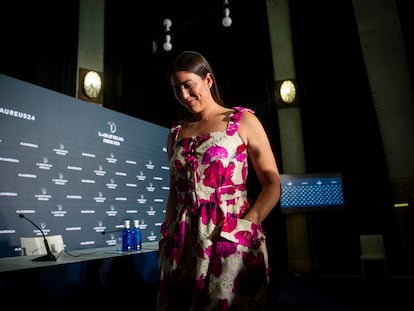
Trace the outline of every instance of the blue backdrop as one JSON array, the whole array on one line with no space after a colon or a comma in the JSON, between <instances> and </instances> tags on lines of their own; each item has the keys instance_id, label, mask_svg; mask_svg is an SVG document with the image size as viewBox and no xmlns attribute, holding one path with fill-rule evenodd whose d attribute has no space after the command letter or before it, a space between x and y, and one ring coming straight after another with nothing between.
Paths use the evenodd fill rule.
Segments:
<instances>
[{"instance_id":1,"label":"blue backdrop","mask_svg":"<svg viewBox=\"0 0 414 311\"><path fill-rule=\"evenodd\" d=\"M164 214L165 202L169 188L168 176L169 172L165 144L169 129L103 107L5 76L0 74L0 244L0 257L20 255L20 236L40 236L41 232L24 219L17 217L22 214L38 225L46 235L62 234L67 250L114 246L126 219L139 220L144 243L158 241L159 230Z\"/></svg>"}]
</instances>

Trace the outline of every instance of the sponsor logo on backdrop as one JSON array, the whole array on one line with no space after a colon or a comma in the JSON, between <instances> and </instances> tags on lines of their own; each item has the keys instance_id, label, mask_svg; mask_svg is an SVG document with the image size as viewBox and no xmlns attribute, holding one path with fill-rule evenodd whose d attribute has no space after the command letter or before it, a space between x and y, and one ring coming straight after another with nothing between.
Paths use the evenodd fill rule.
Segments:
<instances>
[{"instance_id":1,"label":"sponsor logo on backdrop","mask_svg":"<svg viewBox=\"0 0 414 311\"><path fill-rule=\"evenodd\" d=\"M152 170L154 169L154 164L153 166L152 160L149 160L147 164L146 163L146 168Z\"/></svg>"},{"instance_id":2,"label":"sponsor logo on backdrop","mask_svg":"<svg viewBox=\"0 0 414 311\"><path fill-rule=\"evenodd\" d=\"M66 185L67 181L67 180L63 178L63 173L59 173L57 178L52 179L53 183L56 185Z\"/></svg>"},{"instance_id":3,"label":"sponsor logo on backdrop","mask_svg":"<svg viewBox=\"0 0 414 311\"><path fill-rule=\"evenodd\" d=\"M94 184L95 182L95 180L87 179L81 179L81 183L85 183Z\"/></svg>"},{"instance_id":4,"label":"sponsor logo on backdrop","mask_svg":"<svg viewBox=\"0 0 414 311\"><path fill-rule=\"evenodd\" d=\"M81 244L79 245L84 246L88 246L95 245L95 241L83 241L79 243Z\"/></svg>"},{"instance_id":5,"label":"sponsor logo on backdrop","mask_svg":"<svg viewBox=\"0 0 414 311\"><path fill-rule=\"evenodd\" d=\"M33 174L23 173L19 173L18 175L19 177L28 178L33 178L33 179L37 178L37 175Z\"/></svg>"},{"instance_id":6,"label":"sponsor logo on backdrop","mask_svg":"<svg viewBox=\"0 0 414 311\"><path fill-rule=\"evenodd\" d=\"M138 180L143 181L147 178L146 177L143 172L144 171L140 171L139 175L136 176Z\"/></svg>"},{"instance_id":7,"label":"sponsor logo on backdrop","mask_svg":"<svg viewBox=\"0 0 414 311\"><path fill-rule=\"evenodd\" d=\"M106 244L109 246L117 245L116 244L117 240L115 235L114 234L110 234L110 239L108 240L106 240Z\"/></svg>"},{"instance_id":8,"label":"sponsor logo on backdrop","mask_svg":"<svg viewBox=\"0 0 414 311\"><path fill-rule=\"evenodd\" d=\"M116 184L113 178L111 178L109 183L106 184L107 188L110 189L116 189L118 185Z\"/></svg>"},{"instance_id":9,"label":"sponsor logo on backdrop","mask_svg":"<svg viewBox=\"0 0 414 311\"><path fill-rule=\"evenodd\" d=\"M19 160L17 159L12 158L8 158L0 157L0 161L5 162L19 163Z\"/></svg>"},{"instance_id":10,"label":"sponsor logo on backdrop","mask_svg":"<svg viewBox=\"0 0 414 311\"><path fill-rule=\"evenodd\" d=\"M44 234L47 235L50 233L50 229L48 229L46 228L46 224L45 222L41 222L39 225L39 226L42 230L42 231L41 231L37 229L34 229L33 231L36 235L41 236L43 231Z\"/></svg>"},{"instance_id":11,"label":"sponsor logo on backdrop","mask_svg":"<svg viewBox=\"0 0 414 311\"><path fill-rule=\"evenodd\" d=\"M47 193L47 189L45 188L41 188L41 194L35 194L35 198L40 201L48 201L50 200L52 196L48 194Z\"/></svg>"},{"instance_id":12,"label":"sponsor logo on backdrop","mask_svg":"<svg viewBox=\"0 0 414 311\"><path fill-rule=\"evenodd\" d=\"M109 128L109 134L108 132L104 132L98 131L98 136L102 138L102 142L108 144L119 146L124 142L124 138L121 136L115 135L117 128L116 123L112 121L108 121L107 124Z\"/></svg>"},{"instance_id":13,"label":"sponsor logo on backdrop","mask_svg":"<svg viewBox=\"0 0 414 311\"><path fill-rule=\"evenodd\" d=\"M140 204L144 204L148 201L147 200L142 193L140 196L141 197L137 199L137 202Z\"/></svg>"},{"instance_id":14,"label":"sponsor logo on backdrop","mask_svg":"<svg viewBox=\"0 0 414 311\"><path fill-rule=\"evenodd\" d=\"M93 171L95 172L94 173L98 176L104 176L106 173L107 172L103 170L103 166L102 165L98 165L98 169Z\"/></svg>"},{"instance_id":15,"label":"sponsor logo on backdrop","mask_svg":"<svg viewBox=\"0 0 414 311\"><path fill-rule=\"evenodd\" d=\"M17 118L23 119L31 121L35 121L36 120L36 116L32 114L15 110L6 108L4 107L0 107L0 114L2 114Z\"/></svg>"},{"instance_id":16,"label":"sponsor logo on backdrop","mask_svg":"<svg viewBox=\"0 0 414 311\"><path fill-rule=\"evenodd\" d=\"M103 226L103 221L99 220L98 222L98 226L95 226L93 229L97 232L104 232L106 228L106 226Z\"/></svg>"},{"instance_id":17,"label":"sponsor logo on backdrop","mask_svg":"<svg viewBox=\"0 0 414 311\"><path fill-rule=\"evenodd\" d=\"M80 231L83 229L80 227L67 227L66 226L65 231Z\"/></svg>"},{"instance_id":18,"label":"sponsor logo on backdrop","mask_svg":"<svg viewBox=\"0 0 414 311\"><path fill-rule=\"evenodd\" d=\"M107 162L113 164L117 163L118 160L116 159L114 154L112 153L110 153L110 156L106 158Z\"/></svg>"},{"instance_id":19,"label":"sponsor logo on backdrop","mask_svg":"<svg viewBox=\"0 0 414 311\"><path fill-rule=\"evenodd\" d=\"M111 217L117 216L118 212L119 211L116 211L114 206L112 205L111 205L109 210L106 211L106 215L109 216L113 216Z\"/></svg>"},{"instance_id":20,"label":"sponsor logo on backdrop","mask_svg":"<svg viewBox=\"0 0 414 311\"><path fill-rule=\"evenodd\" d=\"M42 157L42 162L40 162L36 163L36 165L39 169L46 170L50 170L53 166L53 165L48 163L49 161L50 160L46 157Z\"/></svg>"},{"instance_id":21,"label":"sponsor logo on backdrop","mask_svg":"<svg viewBox=\"0 0 414 311\"><path fill-rule=\"evenodd\" d=\"M52 150L56 153L54 154L65 156L69 153L69 151L65 149L65 147L63 143L60 143L58 147L59 148L55 148Z\"/></svg>"},{"instance_id":22,"label":"sponsor logo on backdrop","mask_svg":"<svg viewBox=\"0 0 414 311\"><path fill-rule=\"evenodd\" d=\"M146 222L145 223L145 219L141 219L140 222L140 229L144 230L147 229L148 226Z\"/></svg>"},{"instance_id":23,"label":"sponsor logo on backdrop","mask_svg":"<svg viewBox=\"0 0 414 311\"><path fill-rule=\"evenodd\" d=\"M38 148L40 147L36 144L25 142L20 142L20 146L28 147L33 148Z\"/></svg>"},{"instance_id":24,"label":"sponsor logo on backdrop","mask_svg":"<svg viewBox=\"0 0 414 311\"><path fill-rule=\"evenodd\" d=\"M158 236L154 234L154 231L151 231L149 235L148 234L147 239L149 242L153 242L158 240Z\"/></svg>"},{"instance_id":25,"label":"sponsor logo on backdrop","mask_svg":"<svg viewBox=\"0 0 414 311\"><path fill-rule=\"evenodd\" d=\"M151 182L150 182L148 186L146 188L148 192L154 192L155 188Z\"/></svg>"},{"instance_id":26,"label":"sponsor logo on backdrop","mask_svg":"<svg viewBox=\"0 0 414 311\"><path fill-rule=\"evenodd\" d=\"M146 211L147 215L152 216L153 216L157 213L156 212L153 207L154 206L150 206L149 208L150 209Z\"/></svg>"},{"instance_id":27,"label":"sponsor logo on backdrop","mask_svg":"<svg viewBox=\"0 0 414 311\"><path fill-rule=\"evenodd\" d=\"M56 217L64 217L66 215L67 211L63 210L63 206L60 202L58 205L57 203L57 210L55 210L51 211L51 214Z\"/></svg>"},{"instance_id":28,"label":"sponsor logo on backdrop","mask_svg":"<svg viewBox=\"0 0 414 311\"><path fill-rule=\"evenodd\" d=\"M98 192L98 196L96 197L94 197L95 202L100 203L104 203L106 201L106 197L104 197L102 192Z\"/></svg>"}]
</instances>

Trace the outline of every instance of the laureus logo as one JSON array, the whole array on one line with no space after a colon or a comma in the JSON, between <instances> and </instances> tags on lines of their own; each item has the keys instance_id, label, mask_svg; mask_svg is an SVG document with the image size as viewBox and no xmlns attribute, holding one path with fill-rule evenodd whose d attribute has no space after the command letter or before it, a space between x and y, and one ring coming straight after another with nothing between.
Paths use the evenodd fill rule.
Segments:
<instances>
[{"instance_id":1,"label":"laureus logo","mask_svg":"<svg viewBox=\"0 0 414 311\"><path fill-rule=\"evenodd\" d=\"M111 134L112 132L112 134L116 132L117 128L115 122L111 121L110 120L107 124L109 125L109 130Z\"/></svg>"},{"instance_id":2,"label":"laureus logo","mask_svg":"<svg viewBox=\"0 0 414 311\"><path fill-rule=\"evenodd\" d=\"M116 124L112 121L108 121L107 124L109 126L109 130L108 133L99 131L98 134L99 137L102 137L102 142L118 146L123 142L124 142L124 138L121 136L115 135L117 128Z\"/></svg>"}]
</instances>

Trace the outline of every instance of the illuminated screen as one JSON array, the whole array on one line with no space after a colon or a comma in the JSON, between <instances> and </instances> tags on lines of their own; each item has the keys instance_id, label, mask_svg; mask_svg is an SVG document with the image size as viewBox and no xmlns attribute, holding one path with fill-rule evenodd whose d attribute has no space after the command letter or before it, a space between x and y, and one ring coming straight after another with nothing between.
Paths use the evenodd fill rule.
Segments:
<instances>
[{"instance_id":1,"label":"illuminated screen","mask_svg":"<svg viewBox=\"0 0 414 311\"><path fill-rule=\"evenodd\" d=\"M322 173L318 174L281 174L281 194L280 205L282 213L299 213L317 211L339 210L344 207L344 196L342 178L341 173Z\"/></svg>"},{"instance_id":2,"label":"illuminated screen","mask_svg":"<svg viewBox=\"0 0 414 311\"><path fill-rule=\"evenodd\" d=\"M62 234L66 250L115 246L125 220L139 220L144 242L158 241L160 224L164 216L165 202L169 188L169 171L165 145L168 129L106 108L5 76L0 74L0 257L20 255L20 237L41 236L41 232L24 219L17 217L22 214L38 225L46 235Z\"/></svg>"}]
</instances>

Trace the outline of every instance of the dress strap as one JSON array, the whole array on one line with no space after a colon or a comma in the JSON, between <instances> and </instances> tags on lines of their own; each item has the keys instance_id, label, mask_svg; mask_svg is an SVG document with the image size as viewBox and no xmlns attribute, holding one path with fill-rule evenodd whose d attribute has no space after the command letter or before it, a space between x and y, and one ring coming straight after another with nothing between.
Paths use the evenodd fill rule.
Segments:
<instances>
[{"instance_id":1,"label":"dress strap","mask_svg":"<svg viewBox=\"0 0 414 311\"><path fill-rule=\"evenodd\" d=\"M227 128L226 133L231 136L238 131L238 126L244 112L249 111L247 112L255 113L255 111L249 108L237 106L231 108L235 111L230 115L230 120L227 126Z\"/></svg>"},{"instance_id":2,"label":"dress strap","mask_svg":"<svg viewBox=\"0 0 414 311\"><path fill-rule=\"evenodd\" d=\"M170 129L171 137L172 138L170 142L171 151L172 150L173 150L175 143L180 132L182 128L182 123L180 122L173 122Z\"/></svg>"}]
</instances>

